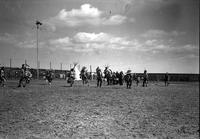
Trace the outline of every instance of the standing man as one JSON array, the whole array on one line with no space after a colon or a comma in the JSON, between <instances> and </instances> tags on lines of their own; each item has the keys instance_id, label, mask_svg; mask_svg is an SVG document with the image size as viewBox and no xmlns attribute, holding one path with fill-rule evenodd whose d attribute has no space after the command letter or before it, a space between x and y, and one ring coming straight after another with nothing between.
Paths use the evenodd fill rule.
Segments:
<instances>
[{"instance_id":1,"label":"standing man","mask_svg":"<svg viewBox=\"0 0 200 139\"><path fill-rule=\"evenodd\" d=\"M132 83L132 79L131 70L128 70L125 76L126 86L127 84L127 89L131 89Z\"/></svg>"},{"instance_id":2,"label":"standing man","mask_svg":"<svg viewBox=\"0 0 200 139\"><path fill-rule=\"evenodd\" d=\"M103 77L101 69L98 67L96 68L97 80L97 87L101 87L102 85L102 77Z\"/></svg>"},{"instance_id":3,"label":"standing man","mask_svg":"<svg viewBox=\"0 0 200 139\"><path fill-rule=\"evenodd\" d=\"M22 66L20 72L20 78L18 87L21 87L22 81L25 80L26 80L25 71L26 73L26 68L25 64L22 64ZM23 87L25 87L25 84L23 84Z\"/></svg>"},{"instance_id":4,"label":"standing man","mask_svg":"<svg viewBox=\"0 0 200 139\"><path fill-rule=\"evenodd\" d=\"M123 71L122 70L119 74L119 84L122 85L123 85L123 81L124 77Z\"/></svg>"},{"instance_id":5,"label":"standing man","mask_svg":"<svg viewBox=\"0 0 200 139\"><path fill-rule=\"evenodd\" d=\"M52 71L48 70L47 70L46 74L46 78L49 85L51 85L53 79L53 75Z\"/></svg>"},{"instance_id":6,"label":"standing man","mask_svg":"<svg viewBox=\"0 0 200 139\"><path fill-rule=\"evenodd\" d=\"M169 76L167 71L164 78L165 86L168 86L169 84Z\"/></svg>"},{"instance_id":7,"label":"standing man","mask_svg":"<svg viewBox=\"0 0 200 139\"><path fill-rule=\"evenodd\" d=\"M4 67L1 67L0 72L0 85L1 83L4 88L5 86L6 79L5 76L5 71Z\"/></svg>"},{"instance_id":8,"label":"standing man","mask_svg":"<svg viewBox=\"0 0 200 139\"><path fill-rule=\"evenodd\" d=\"M148 81L148 77L147 70L144 70L143 79L143 87L147 87Z\"/></svg>"},{"instance_id":9,"label":"standing man","mask_svg":"<svg viewBox=\"0 0 200 139\"><path fill-rule=\"evenodd\" d=\"M75 66L72 68L70 70L69 75L67 81L67 83L70 83L71 88L73 84L74 84L75 76L75 68L74 70Z\"/></svg>"}]
</instances>

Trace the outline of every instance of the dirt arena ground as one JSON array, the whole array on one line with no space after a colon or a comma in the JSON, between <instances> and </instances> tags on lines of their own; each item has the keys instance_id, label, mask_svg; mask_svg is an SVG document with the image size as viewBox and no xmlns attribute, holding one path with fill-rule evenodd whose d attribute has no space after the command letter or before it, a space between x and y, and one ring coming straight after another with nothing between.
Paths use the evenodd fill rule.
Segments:
<instances>
[{"instance_id":1,"label":"dirt arena ground","mask_svg":"<svg viewBox=\"0 0 200 139\"><path fill-rule=\"evenodd\" d=\"M126 89L125 86L104 86L100 89L95 87L95 82L91 83L90 86L82 86L80 82L76 82L74 87L69 87L66 81L54 81L51 87L47 85L45 81L33 81L25 88L17 88L17 81L8 81L6 88L0 88L0 139L74 139L131 139L183 139L197 139L199 136L199 83L172 83L169 87L165 87L162 82L154 83L150 83L148 87L144 88L140 86L133 85L132 89Z\"/></svg>"}]
</instances>

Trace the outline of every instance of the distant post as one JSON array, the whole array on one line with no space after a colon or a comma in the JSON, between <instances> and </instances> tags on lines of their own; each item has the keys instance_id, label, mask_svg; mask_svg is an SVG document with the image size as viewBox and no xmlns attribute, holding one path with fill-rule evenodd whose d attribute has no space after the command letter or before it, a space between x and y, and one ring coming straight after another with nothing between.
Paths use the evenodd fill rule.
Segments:
<instances>
[{"instance_id":1,"label":"distant post","mask_svg":"<svg viewBox=\"0 0 200 139\"><path fill-rule=\"evenodd\" d=\"M50 60L49 67L51 70L51 62Z\"/></svg>"},{"instance_id":2,"label":"distant post","mask_svg":"<svg viewBox=\"0 0 200 139\"><path fill-rule=\"evenodd\" d=\"M12 59L10 57L10 70L12 67Z\"/></svg>"},{"instance_id":3,"label":"distant post","mask_svg":"<svg viewBox=\"0 0 200 139\"><path fill-rule=\"evenodd\" d=\"M90 70L91 80L93 80L92 71L92 66L90 64Z\"/></svg>"},{"instance_id":4,"label":"distant post","mask_svg":"<svg viewBox=\"0 0 200 139\"><path fill-rule=\"evenodd\" d=\"M39 59L38 50L39 52L38 47L38 30L40 25L41 27L42 23L38 21L35 22L37 23L35 23L37 28L36 28L37 42L37 79L39 79Z\"/></svg>"},{"instance_id":5,"label":"distant post","mask_svg":"<svg viewBox=\"0 0 200 139\"><path fill-rule=\"evenodd\" d=\"M10 57L10 69L9 76L11 79L11 73L12 63L12 59Z\"/></svg>"}]
</instances>

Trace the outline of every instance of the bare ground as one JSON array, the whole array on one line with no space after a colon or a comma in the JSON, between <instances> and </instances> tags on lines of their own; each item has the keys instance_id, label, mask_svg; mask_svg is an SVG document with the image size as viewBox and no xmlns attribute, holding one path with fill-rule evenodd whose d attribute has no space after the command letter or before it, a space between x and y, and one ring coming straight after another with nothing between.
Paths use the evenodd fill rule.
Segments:
<instances>
[{"instance_id":1,"label":"bare ground","mask_svg":"<svg viewBox=\"0 0 200 139\"><path fill-rule=\"evenodd\" d=\"M82 86L80 82L76 82L74 87L68 87L66 81L54 81L51 87L46 85L45 81L33 81L25 88L17 88L17 81L9 81L6 88L0 88L0 139L64 139L68 138L105 139L126 139L139 138L164 139L197 139L199 136L199 83L172 83L169 87L165 87L163 83L151 83L148 87L144 88L140 86L136 87L135 85L130 89L126 89L125 86L104 86L100 89L95 87L95 81L89 86Z\"/></svg>"}]
</instances>

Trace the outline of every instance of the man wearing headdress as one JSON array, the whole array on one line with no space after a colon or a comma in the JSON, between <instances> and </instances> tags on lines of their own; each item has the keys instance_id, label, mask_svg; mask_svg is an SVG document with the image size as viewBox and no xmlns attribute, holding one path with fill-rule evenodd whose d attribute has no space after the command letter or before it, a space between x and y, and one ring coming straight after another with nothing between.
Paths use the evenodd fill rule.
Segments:
<instances>
[{"instance_id":1,"label":"man wearing headdress","mask_svg":"<svg viewBox=\"0 0 200 139\"><path fill-rule=\"evenodd\" d=\"M97 78L97 87L101 87L102 85L102 77L103 77L101 69L98 67L96 68Z\"/></svg>"}]
</instances>

